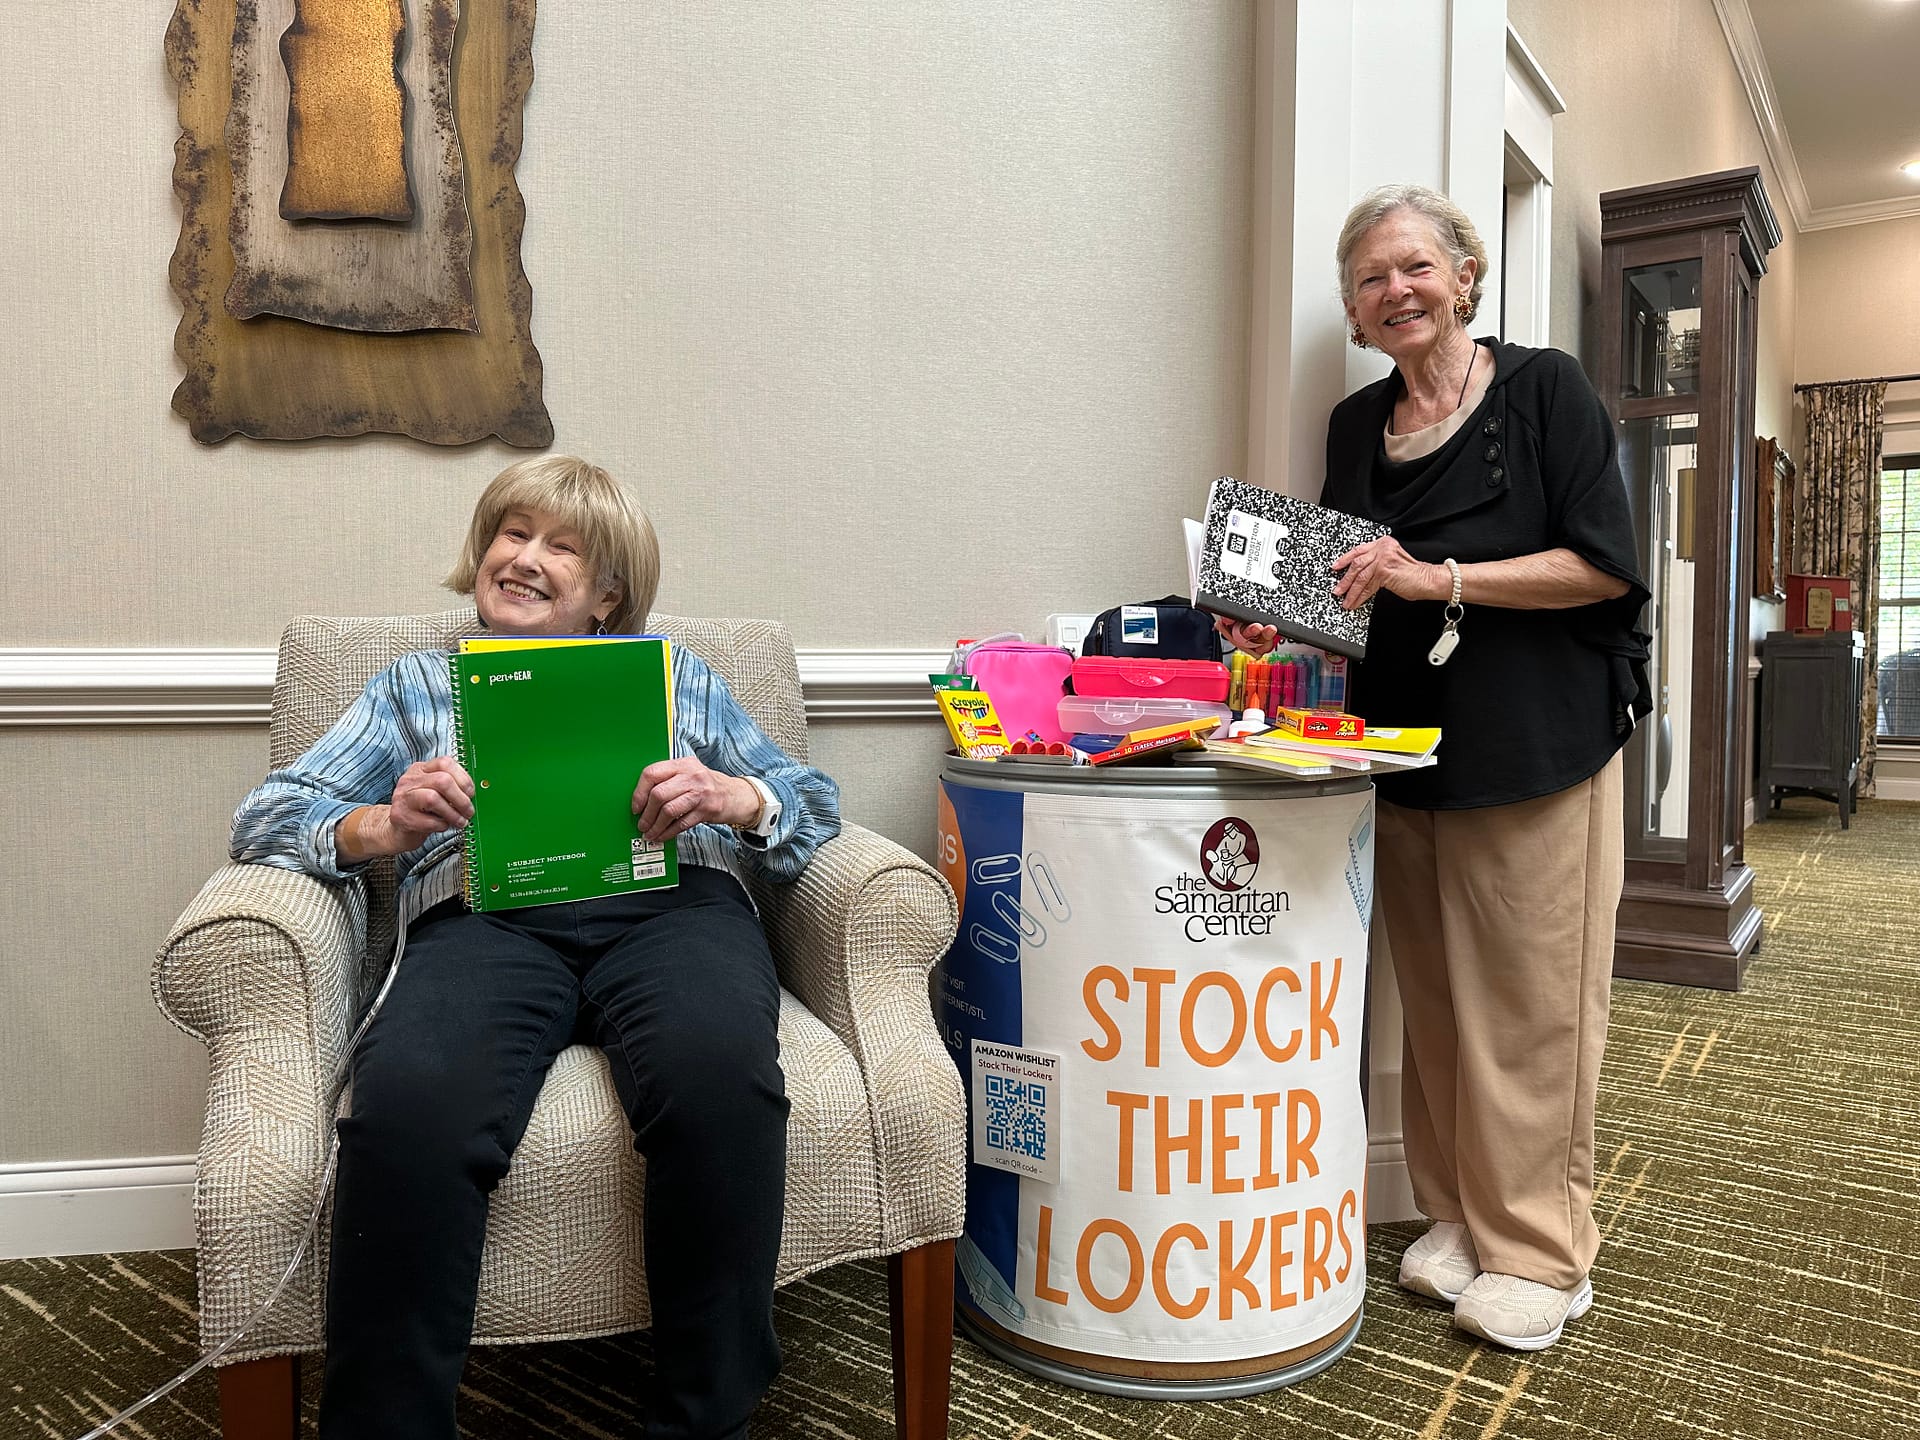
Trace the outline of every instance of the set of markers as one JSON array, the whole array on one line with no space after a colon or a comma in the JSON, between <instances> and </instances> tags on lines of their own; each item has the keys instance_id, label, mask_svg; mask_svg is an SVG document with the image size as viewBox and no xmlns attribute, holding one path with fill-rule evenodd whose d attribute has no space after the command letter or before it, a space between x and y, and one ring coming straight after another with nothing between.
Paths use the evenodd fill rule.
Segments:
<instances>
[{"instance_id":1,"label":"set of markers","mask_svg":"<svg viewBox=\"0 0 1920 1440\"><path fill-rule=\"evenodd\" d=\"M1234 711L1258 710L1268 715L1282 709L1343 709L1346 697L1347 661L1343 658L1304 648L1297 653L1276 650L1269 661L1256 660L1236 651L1230 661L1231 676L1227 705Z\"/></svg>"}]
</instances>

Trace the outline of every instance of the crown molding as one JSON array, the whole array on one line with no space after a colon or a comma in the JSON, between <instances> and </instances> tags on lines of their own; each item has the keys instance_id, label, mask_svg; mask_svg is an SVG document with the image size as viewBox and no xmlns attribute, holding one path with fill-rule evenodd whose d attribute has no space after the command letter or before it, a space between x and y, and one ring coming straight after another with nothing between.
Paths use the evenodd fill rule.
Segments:
<instances>
[{"instance_id":1,"label":"crown molding","mask_svg":"<svg viewBox=\"0 0 1920 1440\"><path fill-rule=\"evenodd\" d=\"M1779 102L1747 0L1711 0L1750 103L1769 161L1785 192L1786 204L1797 230L1810 229L1813 213L1805 183L1779 108Z\"/></svg>"},{"instance_id":2,"label":"crown molding","mask_svg":"<svg viewBox=\"0 0 1920 1440\"><path fill-rule=\"evenodd\" d=\"M1912 197L1891 197L1883 200L1828 207L1813 211L1809 219L1800 225L1801 230L1817 230L1865 224L1886 220L1920 216L1920 194Z\"/></svg>"},{"instance_id":3,"label":"crown molding","mask_svg":"<svg viewBox=\"0 0 1920 1440\"><path fill-rule=\"evenodd\" d=\"M0 648L0 727L36 727L266 724L270 716L276 660L274 649L94 648ZM911 649L804 649L796 652L808 721L922 719L938 713L925 677L947 664L948 651Z\"/></svg>"},{"instance_id":4,"label":"crown molding","mask_svg":"<svg viewBox=\"0 0 1920 1440\"><path fill-rule=\"evenodd\" d=\"M1920 215L1920 195L1891 197L1881 200L1814 208L1780 110L1778 98L1747 0L1713 0L1713 5L1745 89L1766 153L1784 192L1786 206L1796 229L1803 232Z\"/></svg>"}]
</instances>

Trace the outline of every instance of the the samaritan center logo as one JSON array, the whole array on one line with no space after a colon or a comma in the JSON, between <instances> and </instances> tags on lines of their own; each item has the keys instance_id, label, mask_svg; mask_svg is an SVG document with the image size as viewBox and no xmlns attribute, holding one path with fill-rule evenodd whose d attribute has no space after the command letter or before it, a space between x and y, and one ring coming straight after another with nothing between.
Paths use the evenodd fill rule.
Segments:
<instances>
[{"instance_id":1,"label":"the samaritan center logo","mask_svg":"<svg viewBox=\"0 0 1920 1440\"><path fill-rule=\"evenodd\" d=\"M1237 817L1225 817L1213 824L1206 832L1201 845L1202 872L1208 882L1217 889L1230 892L1242 890L1252 882L1259 864L1260 852L1257 836L1249 822Z\"/></svg>"},{"instance_id":2,"label":"the samaritan center logo","mask_svg":"<svg viewBox=\"0 0 1920 1440\"><path fill-rule=\"evenodd\" d=\"M1226 936L1271 936L1275 920L1291 913L1288 891L1252 888L1261 858L1259 840L1253 826L1242 817L1228 816L1213 822L1200 841L1197 870L1182 870L1154 891L1155 914L1177 916L1186 940L1195 943Z\"/></svg>"}]
</instances>

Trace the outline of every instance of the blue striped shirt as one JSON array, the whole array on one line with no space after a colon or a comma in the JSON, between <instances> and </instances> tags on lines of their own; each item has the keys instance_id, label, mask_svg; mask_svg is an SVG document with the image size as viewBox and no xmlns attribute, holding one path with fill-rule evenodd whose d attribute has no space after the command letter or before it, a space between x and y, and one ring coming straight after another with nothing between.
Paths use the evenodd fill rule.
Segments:
<instances>
[{"instance_id":1,"label":"blue striped shirt","mask_svg":"<svg viewBox=\"0 0 1920 1440\"><path fill-rule=\"evenodd\" d=\"M452 702L446 650L425 650L408 654L376 675L332 728L292 765L274 771L242 801L234 817L229 850L233 859L299 870L323 879L341 880L365 867L342 863L335 847L335 827L348 812L365 805L387 803L400 776L410 764L452 754ZM839 832L838 787L830 777L789 757L740 706L723 679L690 650L672 647L675 720L674 756L693 755L712 770L765 781L782 802L775 834L764 840L713 824L698 824L677 838L680 863L724 870L741 880L749 867L777 881L797 878L819 845ZM450 829L396 859L403 917L418 912L420 881L444 859L459 852Z\"/></svg>"}]
</instances>

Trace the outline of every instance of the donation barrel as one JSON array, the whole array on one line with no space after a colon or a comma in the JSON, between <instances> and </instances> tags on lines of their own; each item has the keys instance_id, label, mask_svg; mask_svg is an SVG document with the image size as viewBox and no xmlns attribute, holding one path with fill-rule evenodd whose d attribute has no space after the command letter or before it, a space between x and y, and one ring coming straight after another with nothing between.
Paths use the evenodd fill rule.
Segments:
<instances>
[{"instance_id":1,"label":"donation barrel","mask_svg":"<svg viewBox=\"0 0 1920 1440\"><path fill-rule=\"evenodd\" d=\"M959 936L936 974L936 1014L970 1100L966 1229L956 1248L960 1324L983 1346L1018 1367L1082 1388L1149 1398L1228 1398L1295 1382L1332 1365L1358 1332L1364 1288L1367 1137L1360 1082L1373 869L1371 784L1362 776L1304 782L1208 763L1108 769L947 757L938 797L939 866L962 904Z\"/></svg>"}]
</instances>

